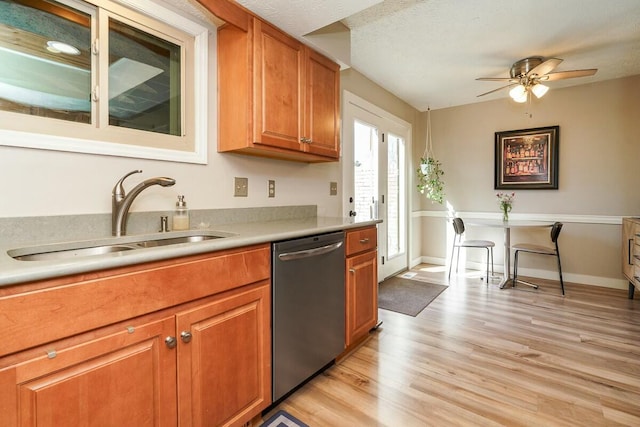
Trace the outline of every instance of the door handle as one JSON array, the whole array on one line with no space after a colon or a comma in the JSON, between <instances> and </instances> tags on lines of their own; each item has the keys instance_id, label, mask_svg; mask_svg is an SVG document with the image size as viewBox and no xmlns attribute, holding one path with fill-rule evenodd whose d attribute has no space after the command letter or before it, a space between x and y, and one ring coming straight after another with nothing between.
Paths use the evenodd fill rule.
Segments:
<instances>
[{"instance_id":1,"label":"door handle","mask_svg":"<svg viewBox=\"0 0 640 427\"><path fill-rule=\"evenodd\" d=\"M336 243L316 248L294 252L279 254L278 258L283 261L288 261L317 256L331 252L339 248L343 245L342 241Z\"/></svg>"}]
</instances>

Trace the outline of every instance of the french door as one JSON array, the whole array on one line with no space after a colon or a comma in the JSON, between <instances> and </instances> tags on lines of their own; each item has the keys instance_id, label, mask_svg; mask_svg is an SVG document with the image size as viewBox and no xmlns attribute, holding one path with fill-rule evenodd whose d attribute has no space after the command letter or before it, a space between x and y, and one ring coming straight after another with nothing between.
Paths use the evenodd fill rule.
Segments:
<instances>
[{"instance_id":1,"label":"french door","mask_svg":"<svg viewBox=\"0 0 640 427\"><path fill-rule=\"evenodd\" d=\"M407 155L412 125L396 117L350 93L344 91L343 124L343 193L346 199L343 204L344 216L356 216L356 220L383 219L382 223L378 224L378 278L382 280L408 267L407 233L407 178Z\"/></svg>"}]
</instances>

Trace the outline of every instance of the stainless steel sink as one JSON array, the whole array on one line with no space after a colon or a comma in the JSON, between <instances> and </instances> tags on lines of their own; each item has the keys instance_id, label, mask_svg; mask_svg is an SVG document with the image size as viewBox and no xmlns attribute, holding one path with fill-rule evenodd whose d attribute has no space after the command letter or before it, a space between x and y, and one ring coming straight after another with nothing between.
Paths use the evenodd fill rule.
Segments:
<instances>
[{"instance_id":1,"label":"stainless steel sink","mask_svg":"<svg viewBox=\"0 0 640 427\"><path fill-rule=\"evenodd\" d=\"M211 235L192 235L190 236L186 236L170 238L153 240L149 240L143 241L136 243L137 246L144 248L162 246L186 243L199 242L214 239L221 238L225 236Z\"/></svg>"},{"instance_id":2,"label":"stainless steel sink","mask_svg":"<svg viewBox=\"0 0 640 427\"><path fill-rule=\"evenodd\" d=\"M188 243L192 243L227 237L230 235L223 233L217 233L215 234L198 234L165 238L148 238L141 240L130 239L130 237L121 239L123 242L111 243L105 243L90 245L85 242L72 243L56 245L45 245L36 247L17 249L8 251L8 255L17 260L28 261L65 260L69 259L89 256L110 254L140 249Z\"/></svg>"}]
</instances>

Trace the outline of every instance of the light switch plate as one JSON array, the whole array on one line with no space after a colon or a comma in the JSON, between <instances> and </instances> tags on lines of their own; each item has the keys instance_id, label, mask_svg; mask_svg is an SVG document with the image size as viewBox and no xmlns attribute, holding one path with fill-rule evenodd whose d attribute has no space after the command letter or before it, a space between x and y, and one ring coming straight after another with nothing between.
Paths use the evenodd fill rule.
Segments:
<instances>
[{"instance_id":1,"label":"light switch plate","mask_svg":"<svg viewBox=\"0 0 640 427\"><path fill-rule=\"evenodd\" d=\"M248 178L240 177L235 177L234 180L234 197L247 197L248 195Z\"/></svg>"},{"instance_id":2,"label":"light switch plate","mask_svg":"<svg viewBox=\"0 0 640 427\"><path fill-rule=\"evenodd\" d=\"M268 183L268 197L270 198L274 198L275 196L275 180L269 180Z\"/></svg>"},{"instance_id":3,"label":"light switch plate","mask_svg":"<svg viewBox=\"0 0 640 427\"><path fill-rule=\"evenodd\" d=\"M330 182L330 190L329 194L332 196L336 196L337 194L337 182Z\"/></svg>"}]
</instances>

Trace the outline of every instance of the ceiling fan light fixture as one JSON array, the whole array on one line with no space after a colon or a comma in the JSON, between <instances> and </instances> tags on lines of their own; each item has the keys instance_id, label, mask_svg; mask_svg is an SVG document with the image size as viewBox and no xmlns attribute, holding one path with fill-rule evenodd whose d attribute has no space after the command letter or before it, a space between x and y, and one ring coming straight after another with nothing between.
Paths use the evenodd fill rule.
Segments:
<instances>
[{"instance_id":1,"label":"ceiling fan light fixture","mask_svg":"<svg viewBox=\"0 0 640 427\"><path fill-rule=\"evenodd\" d=\"M521 84L519 84L511 89L509 92L510 97L515 101L518 102L525 102L527 97L527 91L525 86Z\"/></svg>"},{"instance_id":2,"label":"ceiling fan light fixture","mask_svg":"<svg viewBox=\"0 0 640 427\"><path fill-rule=\"evenodd\" d=\"M543 97L547 92L549 88L539 83L543 82L574 78L592 76L597 72L597 69L587 69L552 72L563 60L559 58L545 58L541 56L532 56L520 60L514 63L509 71L510 77L482 77L475 79L481 81L499 81L508 82L508 85L478 95L478 97L491 94L500 90L510 88L509 95L515 102L524 103L529 99L529 92L531 92L538 98Z\"/></svg>"},{"instance_id":3,"label":"ceiling fan light fixture","mask_svg":"<svg viewBox=\"0 0 640 427\"><path fill-rule=\"evenodd\" d=\"M534 85L531 89L534 95L538 98L540 98L546 94L549 89L549 87L539 83Z\"/></svg>"},{"instance_id":4,"label":"ceiling fan light fixture","mask_svg":"<svg viewBox=\"0 0 640 427\"><path fill-rule=\"evenodd\" d=\"M522 103L526 102L528 97L526 91L525 93L518 97L513 98L514 101L518 103Z\"/></svg>"}]
</instances>

